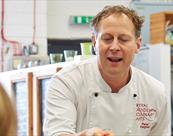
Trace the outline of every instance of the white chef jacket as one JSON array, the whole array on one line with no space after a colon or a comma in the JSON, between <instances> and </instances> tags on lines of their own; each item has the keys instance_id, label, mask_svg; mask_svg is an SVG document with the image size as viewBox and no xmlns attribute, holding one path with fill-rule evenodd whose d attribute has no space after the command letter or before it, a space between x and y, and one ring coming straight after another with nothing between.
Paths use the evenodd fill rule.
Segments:
<instances>
[{"instance_id":1,"label":"white chef jacket","mask_svg":"<svg viewBox=\"0 0 173 136\"><path fill-rule=\"evenodd\" d=\"M96 127L103 129L108 129L113 131L116 136L170 136L169 130L170 124L168 101L163 84L149 75L132 66L131 67L131 78L128 84L121 88L118 93L112 93L112 91L108 84L104 81L99 71L96 58L93 58L88 60L80 62L64 68L55 75L52 79L49 86L47 91L45 107L46 107L45 113L44 128L44 132L45 136L56 136L62 133L68 133L72 134L89 128Z\"/></svg>"}]
</instances>

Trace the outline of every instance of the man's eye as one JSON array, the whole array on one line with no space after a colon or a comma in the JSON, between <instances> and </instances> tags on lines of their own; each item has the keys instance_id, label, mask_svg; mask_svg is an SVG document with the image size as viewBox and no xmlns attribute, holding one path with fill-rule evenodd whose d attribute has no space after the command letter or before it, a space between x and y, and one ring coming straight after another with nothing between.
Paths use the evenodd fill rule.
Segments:
<instances>
[{"instance_id":1,"label":"man's eye","mask_svg":"<svg viewBox=\"0 0 173 136\"><path fill-rule=\"evenodd\" d=\"M126 39L120 39L120 40L125 42L129 40Z\"/></svg>"},{"instance_id":2,"label":"man's eye","mask_svg":"<svg viewBox=\"0 0 173 136\"><path fill-rule=\"evenodd\" d=\"M113 41L113 38L111 37L104 37L106 38L102 38L104 42L109 43Z\"/></svg>"},{"instance_id":3,"label":"man's eye","mask_svg":"<svg viewBox=\"0 0 173 136\"><path fill-rule=\"evenodd\" d=\"M119 38L120 41L124 42L128 42L130 40L127 38Z\"/></svg>"},{"instance_id":4,"label":"man's eye","mask_svg":"<svg viewBox=\"0 0 173 136\"><path fill-rule=\"evenodd\" d=\"M111 38L107 38L103 40L107 41L111 41L113 39Z\"/></svg>"}]
</instances>

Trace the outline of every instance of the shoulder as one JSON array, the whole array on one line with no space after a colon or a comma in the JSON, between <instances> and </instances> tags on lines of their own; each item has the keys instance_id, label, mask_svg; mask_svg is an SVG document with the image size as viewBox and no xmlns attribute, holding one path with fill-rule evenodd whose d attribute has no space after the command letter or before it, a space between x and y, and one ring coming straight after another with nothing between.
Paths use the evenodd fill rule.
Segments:
<instances>
[{"instance_id":1,"label":"shoulder","mask_svg":"<svg viewBox=\"0 0 173 136\"><path fill-rule=\"evenodd\" d=\"M91 70L95 64L96 60L95 56L94 58L92 58L85 60L76 62L74 61L63 67L60 71L55 74L55 76L58 75L58 76L62 75L64 76L72 74L86 74L84 73L89 72L90 68Z\"/></svg>"},{"instance_id":2,"label":"shoulder","mask_svg":"<svg viewBox=\"0 0 173 136\"><path fill-rule=\"evenodd\" d=\"M132 66L133 73L136 79L137 84L139 88L140 88L144 91L146 92L144 93L149 93L150 95L157 96L157 95L160 96L165 96L166 92L165 91L165 87L163 83L150 75L144 72L137 68L133 67Z\"/></svg>"},{"instance_id":3,"label":"shoulder","mask_svg":"<svg viewBox=\"0 0 173 136\"><path fill-rule=\"evenodd\" d=\"M84 61L78 62L73 62L69 64L64 67L58 72L53 76L49 84L49 94L52 93L56 93L57 95L62 94L73 101L76 101L78 97L80 91L81 93L82 89L85 89L87 84L92 77L90 77L94 74L90 75L92 70L93 71L95 70L91 69L96 65L92 59L89 59Z\"/></svg>"},{"instance_id":4,"label":"shoulder","mask_svg":"<svg viewBox=\"0 0 173 136\"><path fill-rule=\"evenodd\" d=\"M74 62L76 61L70 63L64 67L58 72L53 76L53 80L58 80L62 81L67 84L73 85L74 83L75 87L77 85L81 85L84 80L86 81L87 79L92 78L93 74L94 76L95 71L94 68L95 70L96 61L95 57L93 58L92 58L78 62Z\"/></svg>"}]
</instances>

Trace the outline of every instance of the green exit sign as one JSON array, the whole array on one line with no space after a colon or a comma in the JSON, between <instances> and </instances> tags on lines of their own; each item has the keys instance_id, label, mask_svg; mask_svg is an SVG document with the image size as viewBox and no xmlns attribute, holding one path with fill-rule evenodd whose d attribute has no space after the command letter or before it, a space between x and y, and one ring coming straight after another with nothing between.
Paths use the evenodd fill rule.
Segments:
<instances>
[{"instance_id":1,"label":"green exit sign","mask_svg":"<svg viewBox=\"0 0 173 136\"><path fill-rule=\"evenodd\" d=\"M70 24L79 25L77 24L82 24L83 25L88 24L92 21L93 17L94 16L70 16Z\"/></svg>"}]
</instances>

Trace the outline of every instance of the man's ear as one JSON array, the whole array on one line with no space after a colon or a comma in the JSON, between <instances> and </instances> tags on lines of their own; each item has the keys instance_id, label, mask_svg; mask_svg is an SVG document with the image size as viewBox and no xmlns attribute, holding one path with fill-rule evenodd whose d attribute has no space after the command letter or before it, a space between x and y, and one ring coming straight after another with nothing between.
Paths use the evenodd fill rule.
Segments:
<instances>
[{"instance_id":1,"label":"man's ear","mask_svg":"<svg viewBox=\"0 0 173 136\"><path fill-rule=\"evenodd\" d=\"M92 45L94 49L96 45L96 36L93 34L91 38L92 42Z\"/></svg>"},{"instance_id":2,"label":"man's ear","mask_svg":"<svg viewBox=\"0 0 173 136\"><path fill-rule=\"evenodd\" d=\"M93 34L91 38L92 44L94 51L95 53L96 51L96 36Z\"/></svg>"},{"instance_id":3,"label":"man's ear","mask_svg":"<svg viewBox=\"0 0 173 136\"><path fill-rule=\"evenodd\" d=\"M140 50L142 42L142 38L140 37L139 37L136 39L136 43L137 49L135 53L138 53Z\"/></svg>"}]
</instances>

